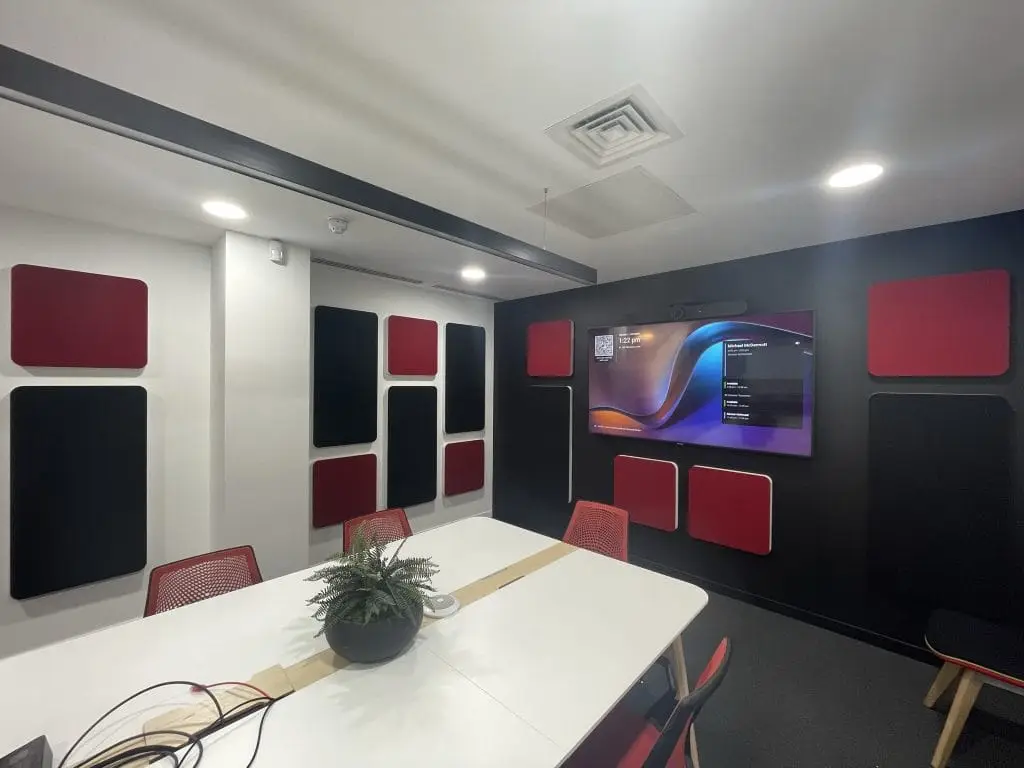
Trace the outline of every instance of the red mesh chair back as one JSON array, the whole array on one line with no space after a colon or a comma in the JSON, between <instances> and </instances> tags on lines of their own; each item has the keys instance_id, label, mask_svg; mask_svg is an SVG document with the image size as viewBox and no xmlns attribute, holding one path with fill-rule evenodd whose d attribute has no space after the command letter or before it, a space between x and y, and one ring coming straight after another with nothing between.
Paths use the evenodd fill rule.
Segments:
<instances>
[{"instance_id":1,"label":"red mesh chair back","mask_svg":"<svg viewBox=\"0 0 1024 768\"><path fill-rule=\"evenodd\" d=\"M628 539L629 519L627 511L614 506L581 500L576 503L573 514L563 537L563 541L588 550L624 561L628 560Z\"/></svg>"},{"instance_id":2,"label":"red mesh chair back","mask_svg":"<svg viewBox=\"0 0 1024 768\"><path fill-rule=\"evenodd\" d=\"M361 531L366 540L375 540L381 543L387 543L405 538L412 534L410 526L404 509L394 508L376 512L349 520L344 523L343 534L343 551L348 552L357 532Z\"/></svg>"},{"instance_id":3,"label":"red mesh chair back","mask_svg":"<svg viewBox=\"0 0 1024 768\"><path fill-rule=\"evenodd\" d=\"M149 616L186 605L262 582L262 579L252 546L242 546L192 557L156 567L151 571L144 615Z\"/></svg>"},{"instance_id":4,"label":"red mesh chair back","mask_svg":"<svg viewBox=\"0 0 1024 768\"><path fill-rule=\"evenodd\" d=\"M721 684L726 674L731 656L731 641L725 637L720 643L699 678L694 690L678 702L641 768L667 768L687 765L685 757L689 744L689 733L693 722L704 705Z\"/></svg>"}]
</instances>

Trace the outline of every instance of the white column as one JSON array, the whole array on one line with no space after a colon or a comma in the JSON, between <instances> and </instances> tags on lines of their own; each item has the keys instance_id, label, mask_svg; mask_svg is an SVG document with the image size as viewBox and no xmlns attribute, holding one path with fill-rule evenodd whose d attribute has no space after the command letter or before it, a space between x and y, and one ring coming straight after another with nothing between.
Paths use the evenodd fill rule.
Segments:
<instances>
[{"instance_id":1,"label":"white column","mask_svg":"<svg viewBox=\"0 0 1024 768\"><path fill-rule=\"evenodd\" d=\"M211 526L214 549L245 544L253 544L264 578L271 578L306 567L308 561L310 406L310 253L307 249L288 247L284 265L271 263L268 240L227 232L213 251L211 355Z\"/></svg>"}]
</instances>

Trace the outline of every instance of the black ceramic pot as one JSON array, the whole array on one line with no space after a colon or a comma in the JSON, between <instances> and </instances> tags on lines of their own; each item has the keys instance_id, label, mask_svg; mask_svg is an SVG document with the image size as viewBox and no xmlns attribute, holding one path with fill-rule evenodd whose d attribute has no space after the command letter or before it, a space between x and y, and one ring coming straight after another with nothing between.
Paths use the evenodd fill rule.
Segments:
<instances>
[{"instance_id":1,"label":"black ceramic pot","mask_svg":"<svg viewBox=\"0 0 1024 768\"><path fill-rule=\"evenodd\" d=\"M423 615L422 606L418 606L411 617L403 616L393 617L364 624L343 621L334 624L325 630L325 635L329 645L334 652L351 662L362 663L370 663L388 660L402 653L411 643L422 623Z\"/></svg>"}]
</instances>

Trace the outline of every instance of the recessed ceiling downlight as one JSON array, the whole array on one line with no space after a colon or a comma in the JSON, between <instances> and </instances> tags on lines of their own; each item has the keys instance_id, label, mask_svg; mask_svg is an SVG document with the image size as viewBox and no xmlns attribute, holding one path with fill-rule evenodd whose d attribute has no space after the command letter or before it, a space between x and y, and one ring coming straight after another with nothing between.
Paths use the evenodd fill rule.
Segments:
<instances>
[{"instance_id":1,"label":"recessed ceiling downlight","mask_svg":"<svg viewBox=\"0 0 1024 768\"><path fill-rule=\"evenodd\" d=\"M478 283L484 280L487 277L485 271L481 268L473 266L468 266L461 270L460 275L463 280L470 283Z\"/></svg>"},{"instance_id":2,"label":"recessed ceiling downlight","mask_svg":"<svg viewBox=\"0 0 1024 768\"><path fill-rule=\"evenodd\" d=\"M832 174L828 180L828 186L838 189L856 187L873 181L883 174L884 168L876 163L865 163L846 167Z\"/></svg>"},{"instance_id":3,"label":"recessed ceiling downlight","mask_svg":"<svg viewBox=\"0 0 1024 768\"><path fill-rule=\"evenodd\" d=\"M247 212L241 207L236 204L230 202L219 200L212 200L202 203L202 209L208 214L218 218L230 220L242 220L248 217Z\"/></svg>"}]
</instances>

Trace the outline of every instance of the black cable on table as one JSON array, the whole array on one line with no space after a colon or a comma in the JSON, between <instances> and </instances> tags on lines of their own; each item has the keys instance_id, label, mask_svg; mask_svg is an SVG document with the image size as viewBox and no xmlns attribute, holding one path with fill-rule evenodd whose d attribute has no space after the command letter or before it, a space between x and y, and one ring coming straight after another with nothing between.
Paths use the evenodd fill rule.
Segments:
<instances>
[{"instance_id":1,"label":"black cable on table","mask_svg":"<svg viewBox=\"0 0 1024 768\"><path fill-rule=\"evenodd\" d=\"M266 707L273 703L274 699L270 697L265 697L261 696L246 700L238 704L226 711L220 719L220 724L217 728L229 725L247 716L251 712L247 711L239 715L231 716L243 708L249 708L253 712L257 711ZM216 722L202 731L205 736L213 730L209 730L218 722ZM268 702L256 707L250 707L250 705L261 702Z\"/></svg>"},{"instance_id":2,"label":"black cable on table","mask_svg":"<svg viewBox=\"0 0 1024 768\"><path fill-rule=\"evenodd\" d=\"M171 681L150 686L128 697L109 710L88 728L72 746L58 766L64 768L69 758L87 736L112 714L131 701L150 691L175 685L187 685L206 695L213 701L217 714L215 720L207 726L191 734L183 731L165 730L145 732L121 740L82 761L91 768L117 768L135 761L150 758L150 763L170 757L175 768L183 768L194 749L198 748L198 756L191 768L197 768L203 757L202 739L215 732L247 717L256 711L263 710L258 728L255 748L246 768L252 768L258 756L264 724L269 710L275 699L265 696L248 699L225 711L208 687L187 681ZM154 735L173 735L183 737L184 742L178 745L154 744L138 746L101 760L102 756L126 744ZM186 750L180 757L176 754L182 749Z\"/></svg>"},{"instance_id":3,"label":"black cable on table","mask_svg":"<svg viewBox=\"0 0 1024 768\"><path fill-rule=\"evenodd\" d=\"M256 742L252 756L245 768L252 768L257 758L260 746L263 728L268 714L272 706L275 702L272 699L265 707L259 723Z\"/></svg>"},{"instance_id":4,"label":"black cable on table","mask_svg":"<svg viewBox=\"0 0 1024 768\"><path fill-rule=\"evenodd\" d=\"M166 687L185 685L205 694L213 703L218 715L218 721L223 719L224 713L218 701L208 687L189 681L168 681L152 685L139 691L124 699L106 712L89 727L73 744L59 764L57 768L65 768L70 757L87 736L112 714L133 700L151 691ZM176 757L175 764L179 764ZM109 750L103 750L101 754Z\"/></svg>"},{"instance_id":5,"label":"black cable on table","mask_svg":"<svg viewBox=\"0 0 1024 768\"><path fill-rule=\"evenodd\" d=\"M199 745L199 757L201 761L203 749L202 744L196 739L194 734L173 730L156 730L123 739L109 746L100 752L87 758L84 762L91 768L113 768L122 764L143 758L150 757L158 760L170 756L176 767L184 763L184 757L180 761L175 754L187 744L191 743L190 751L193 746ZM171 735L180 736L185 739L185 743L179 745L153 744L148 745L144 744L138 747L115 754L103 760L98 760L102 755L133 741L156 735Z\"/></svg>"},{"instance_id":6,"label":"black cable on table","mask_svg":"<svg viewBox=\"0 0 1024 768\"><path fill-rule=\"evenodd\" d=\"M194 742L188 748L181 758L181 765L185 764L190 753L195 746L199 746L199 756L192 768L198 766L202 758L202 747L201 740L207 736L247 717L258 710L268 708L274 701L272 697L261 696L243 702L224 712L222 716L209 725L193 734Z\"/></svg>"},{"instance_id":7,"label":"black cable on table","mask_svg":"<svg viewBox=\"0 0 1024 768\"><path fill-rule=\"evenodd\" d=\"M101 752L88 758L85 762L90 768L113 768L146 758L157 760L170 757L175 767L184 765L187 754L179 759L176 754L186 744L190 744L189 751L196 746L200 747L196 764L202 759L203 747L200 741L192 734L180 731L168 730L146 732L143 736L136 735L120 741L108 747ZM98 762L95 761L103 754L137 739L162 734L177 735L185 738L185 743L176 746L160 744L145 745L118 753Z\"/></svg>"},{"instance_id":8,"label":"black cable on table","mask_svg":"<svg viewBox=\"0 0 1024 768\"><path fill-rule=\"evenodd\" d=\"M262 696L247 700L225 711L223 715L208 726L198 731L192 735L194 740L181 758L181 764L184 765L191 751L195 746L199 746L200 752L193 768L197 767L202 757L202 748L201 740L210 734L241 720L247 717L256 711L263 710L258 728L256 745L252 756L246 768L251 768L258 754L264 722L271 706L276 700L272 698ZM233 715L243 709L246 710L236 715Z\"/></svg>"},{"instance_id":9,"label":"black cable on table","mask_svg":"<svg viewBox=\"0 0 1024 768\"><path fill-rule=\"evenodd\" d=\"M254 713L263 710L256 736L256 746L247 768L251 768L257 757L267 712L275 699L268 696L249 698L228 710L224 711L213 695L217 716L211 724L193 733L174 730L149 731L122 739L82 761L91 768L115 768L148 758L152 763L169 757L175 768L181 768L187 764L188 758L195 749L199 748L199 755L191 768L197 768L203 759L203 738L221 729L245 719ZM64 765L88 734L107 718L138 696L158 688L173 685L193 685L196 690L209 693L208 687L185 681L175 681L151 686L132 694L102 716L74 743L58 768ZM162 734L180 736L185 740L178 744L144 744L101 760L102 756L116 750L127 743L148 737ZM186 750L179 759L177 753Z\"/></svg>"}]
</instances>

